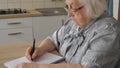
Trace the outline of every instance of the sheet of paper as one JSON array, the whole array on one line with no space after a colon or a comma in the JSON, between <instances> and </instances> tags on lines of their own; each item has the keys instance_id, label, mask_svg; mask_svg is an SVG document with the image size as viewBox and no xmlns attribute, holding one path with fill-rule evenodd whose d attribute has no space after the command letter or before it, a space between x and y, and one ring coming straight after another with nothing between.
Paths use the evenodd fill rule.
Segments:
<instances>
[{"instance_id":1,"label":"sheet of paper","mask_svg":"<svg viewBox=\"0 0 120 68\"><path fill-rule=\"evenodd\" d=\"M43 64L49 64L58 62L64 60L64 58L60 56L55 55L50 53L47 53L45 54L39 58L34 61L31 63ZM21 62L26 62L30 63L32 62L28 60L27 59L26 57L22 57L11 61L9 61L3 64L7 67L10 68L15 68L13 67L17 64L23 63Z\"/></svg>"}]
</instances>

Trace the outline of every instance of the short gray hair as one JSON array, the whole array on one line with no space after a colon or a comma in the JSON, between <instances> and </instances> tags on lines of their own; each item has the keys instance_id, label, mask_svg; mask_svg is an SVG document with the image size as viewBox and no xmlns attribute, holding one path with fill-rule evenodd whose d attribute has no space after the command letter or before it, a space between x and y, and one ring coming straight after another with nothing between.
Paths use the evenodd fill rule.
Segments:
<instances>
[{"instance_id":1,"label":"short gray hair","mask_svg":"<svg viewBox=\"0 0 120 68\"><path fill-rule=\"evenodd\" d=\"M106 0L80 0L78 1L82 1L83 5L84 4L87 11L88 16L91 18L95 18L99 16L103 13L105 12L107 5Z\"/></svg>"}]
</instances>

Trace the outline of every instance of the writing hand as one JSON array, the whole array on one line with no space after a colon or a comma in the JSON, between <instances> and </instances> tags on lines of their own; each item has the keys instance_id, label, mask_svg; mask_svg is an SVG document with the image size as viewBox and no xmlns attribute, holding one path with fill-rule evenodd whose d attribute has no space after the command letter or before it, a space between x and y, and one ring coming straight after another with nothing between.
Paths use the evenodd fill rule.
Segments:
<instances>
[{"instance_id":1,"label":"writing hand","mask_svg":"<svg viewBox=\"0 0 120 68\"><path fill-rule=\"evenodd\" d=\"M44 54L44 50L43 49L39 47L40 48L36 47L34 52L33 53L31 57L31 53L30 55L32 48L33 47L28 47L25 54L26 58L31 61L31 59L35 60L36 59L42 55Z\"/></svg>"}]
</instances>

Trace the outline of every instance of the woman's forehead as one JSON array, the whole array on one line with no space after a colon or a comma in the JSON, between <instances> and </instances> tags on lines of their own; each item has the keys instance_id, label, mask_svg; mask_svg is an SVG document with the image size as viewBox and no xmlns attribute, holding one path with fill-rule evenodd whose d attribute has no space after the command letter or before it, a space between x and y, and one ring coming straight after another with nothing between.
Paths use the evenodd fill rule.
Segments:
<instances>
[{"instance_id":1,"label":"woman's forehead","mask_svg":"<svg viewBox=\"0 0 120 68\"><path fill-rule=\"evenodd\" d=\"M66 4L80 4L80 1L82 0L66 0Z\"/></svg>"},{"instance_id":2,"label":"woman's forehead","mask_svg":"<svg viewBox=\"0 0 120 68\"><path fill-rule=\"evenodd\" d=\"M78 0L66 0L66 3L71 3L76 1Z\"/></svg>"}]
</instances>

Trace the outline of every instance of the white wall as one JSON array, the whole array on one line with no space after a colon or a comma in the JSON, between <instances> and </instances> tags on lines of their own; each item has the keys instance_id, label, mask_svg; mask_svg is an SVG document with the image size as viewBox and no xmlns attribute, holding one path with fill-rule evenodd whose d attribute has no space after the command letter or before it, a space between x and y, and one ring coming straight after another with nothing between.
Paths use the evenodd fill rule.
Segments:
<instances>
[{"instance_id":1,"label":"white wall","mask_svg":"<svg viewBox=\"0 0 120 68\"><path fill-rule=\"evenodd\" d=\"M118 18L118 10L119 0L113 0L113 15L117 20Z\"/></svg>"},{"instance_id":2,"label":"white wall","mask_svg":"<svg viewBox=\"0 0 120 68\"><path fill-rule=\"evenodd\" d=\"M4 9L13 8L18 8L29 9L42 8L51 8L54 7L52 8L57 7L63 7L64 5L64 1L66 0L0 0L0 9Z\"/></svg>"}]
</instances>

